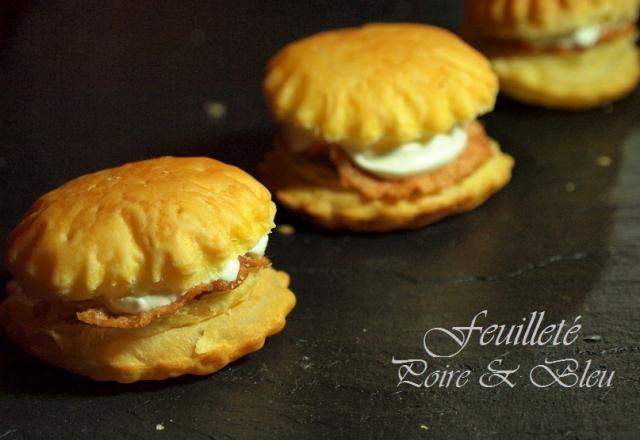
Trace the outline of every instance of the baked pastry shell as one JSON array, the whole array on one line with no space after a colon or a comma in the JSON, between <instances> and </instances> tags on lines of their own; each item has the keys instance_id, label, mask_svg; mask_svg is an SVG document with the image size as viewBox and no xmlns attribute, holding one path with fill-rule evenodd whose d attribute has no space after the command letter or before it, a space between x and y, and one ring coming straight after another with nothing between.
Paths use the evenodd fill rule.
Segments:
<instances>
[{"instance_id":1,"label":"baked pastry shell","mask_svg":"<svg viewBox=\"0 0 640 440\"><path fill-rule=\"evenodd\" d=\"M402 23L398 24L371 24L360 27L326 31L289 44L269 61L263 86L268 106L279 122L291 126L325 142L338 144L351 151L389 151L406 142L425 140L437 133L448 132L453 126L471 120L493 108L498 86L497 79L485 57L449 31L428 25Z\"/></svg>"},{"instance_id":2,"label":"baked pastry shell","mask_svg":"<svg viewBox=\"0 0 640 440\"><path fill-rule=\"evenodd\" d=\"M235 360L262 347L267 337L281 331L285 324L285 318L297 302L294 295L288 288L289 278L286 273L268 268L252 273L242 285L232 291L202 297L189 303L175 315L158 319L148 326L140 329L119 329L101 328L76 321L45 324L34 315L33 306L22 293L11 295L0 307L0 321L8 336L26 351L50 363L96 380L128 383L141 380L157 380L188 374L202 375L213 373Z\"/></svg>"},{"instance_id":3,"label":"baked pastry shell","mask_svg":"<svg viewBox=\"0 0 640 440\"><path fill-rule=\"evenodd\" d=\"M565 35L583 26L595 24L630 23L636 20L638 15L639 0L465 0L465 28L470 32L487 37L506 40L521 40L528 41Z\"/></svg>"},{"instance_id":4,"label":"baked pastry shell","mask_svg":"<svg viewBox=\"0 0 640 440\"><path fill-rule=\"evenodd\" d=\"M275 206L267 189L247 173L233 166L205 157L187 158L164 157L128 164L79 177L46 194L37 200L8 238L6 250L7 267L21 286L30 292L66 300L77 300L128 295L185 291L193 286L208 282L228 261L248 251L274 226Z\"/></svg>"},{"instance_id":5,"label":"baked pastry shell","mask_svg":"<svg viewBox=\"0 0 640 440\"><path fill-rule=\"evenodd\" d=\"M504 56L492 59L493 66L500 79L502 93L525 102L552 108L571 109L584 109L604 104L625 96L635 88L640 78L639 53L635 45L635 34L627 36L603 43L587 50L564 54L542 53Z\"/></svg>"}]
</instances>

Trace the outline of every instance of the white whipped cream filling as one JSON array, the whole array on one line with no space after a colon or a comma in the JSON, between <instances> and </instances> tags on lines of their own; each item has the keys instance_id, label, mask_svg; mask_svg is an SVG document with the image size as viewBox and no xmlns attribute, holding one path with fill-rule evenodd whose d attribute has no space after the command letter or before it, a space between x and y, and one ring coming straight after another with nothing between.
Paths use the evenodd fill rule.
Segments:
<instances>
[{"instance_id":1,"label":"white whipped cream filling","mask_svg":"<svg viewBox=\"0 0 640 440\"><path fill-rule=\"evenodd\" d=\"M185 292L179 293L163 293L144 295L134 295L122 297L114 299L110 298L104 298L104 304L112 313L136 314L173 303ZM227 263L218 273L213 274L207 282L211 282L216 280L233 281L237 278L240 268L240 262L237 257ZM260 239L257 243L248 253L260 256L264 256L268 241L268 234Z\"/></svg>"},{"instance_id":2,"label":"white whipped cream filling","mask_svg":"<svg viewBox=\"0 0 640 440\"><path fill-rule=\"evenodd\" d=\"M105 298L104 301L105 306L112 312L117 313L136 314L155 308L171 304L178 299L179 295L177 294L151 294L153 295L131 296L127 296L115 299L109 298Z\"/></svg>"},{"instance_id":3,"label":"white whipped cream filling","mask_svg":"<svg viewBox=\"0 0 640 440\"><path fill-rule=\"evenodd\" d=\"M267 233L267 235L263 236L257 243L249 252L251 254L259 256L264 256L268 242L269 238Z\"/></svg>"},{"instance_id":4,"label":"white whipped cream filling","mask_svg":"<svg viewBox=\"0 0 640 440\"><path fill-rule=\"evenodd\" d=\"M383 154L371 152L348 152L353 162L363 169L375 175L389 179L401 179L421 174L438 169L454 161L466 148L468 137L465 124L454 127L449 133L436 134L424 143L414 142L404 144L389 152Z\"/></svg>"},{"instance_id":5,"label":"white whipped cream filling","mask_svg":"<svg viewBox=\"0 0 640 440\"><path fill-rule=\"evenodd\" d=\"M580 27L570 34L560 38L555 41L555 44L564 48L571 48L575 47L582 48L589 48L596 44L603 34L605 30L605 26L598 24L592 24Z\"/></svg>"},{"instance_id":6,"label":"white whipped cream filling","mask_svg":"<svg viewBox=\"0 0 640 440\"><path fill-rule=\"evenodd\" d=\"M629 23L617 22L599 23L585 25L578 28L569 34L560 37L540 39L534 42L535 46L542 48L549 46L558 46L567 49L579 48L584 49L592 47L597 43L605 33L611 30L624 29Z\"/></svg>"}]
</instances>

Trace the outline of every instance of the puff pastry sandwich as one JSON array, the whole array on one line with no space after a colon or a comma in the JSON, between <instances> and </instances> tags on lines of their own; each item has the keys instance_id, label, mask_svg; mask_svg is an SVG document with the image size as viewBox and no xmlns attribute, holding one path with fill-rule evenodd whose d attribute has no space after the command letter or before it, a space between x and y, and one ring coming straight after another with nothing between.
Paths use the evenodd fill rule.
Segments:
<instances>
[{"instance_id":1,"label":"puff pastry sandwich","mask_svg":"<svg viewBox=\"0 0 640 440\"><path fill-rule=\"evenodd\" d=\"M635 45L639 0L466 0L464 32L470 41L489 56L500 79L501 92L525 102L553 108L578 109L593 107L621 98L635 88L640 77L638 51Z\"/></svg>"},{"instance_id":2,"label":"puff pastry sandwich","mask_svg":"<svg viewBox=\"0 0 640 440\"><path fill-rule=\"evenodd\" d=\"M161 157L81 176L39 198L8 237L5 261L14 278L7 286L8 297L0 307L0 322L9 337L31 354L71 371L98 380L127 382L215 372L233 360L263 347L266 337L281 331L296 298L288 288L288 274L274 270L264 253L276 208L267 189L242 170L212 159Z\"/></svg>"},{"instance_id":3,"label":"puff pastry sandwich","mask_svg":"<svg viewBox=\"0 0 640 440\"><path fill-rule=\"evenodd\" d=\"M487 59L450 32L431 26L415 24L371 24L360 27L328 31L289 44L272 58L267 67L264 90L270 110L283 127L274 150L259 167L263 178L281 204L326 228L362 231L380 231L416 227L434 222L446 216L475 208L509 181L513 162L511 157L503 153L475 118L493 108L499 84Z\"/></svg>"}]
</instances>

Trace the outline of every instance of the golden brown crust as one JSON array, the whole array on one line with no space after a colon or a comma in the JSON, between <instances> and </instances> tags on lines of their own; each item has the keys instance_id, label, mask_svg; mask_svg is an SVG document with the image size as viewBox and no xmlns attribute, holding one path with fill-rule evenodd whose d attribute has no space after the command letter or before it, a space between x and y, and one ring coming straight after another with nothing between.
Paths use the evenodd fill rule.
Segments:
<instances>
[{"instance_id":1,"label":"golden brown crust","mask_svg":"<svg viewBox=\"0 0 640 440\"><path fill-rule=\"evenodd\" d=\"M457 183L470 175L487 160L492 156L490 141L483 128L476 120L467 125L468 143L461 155L452 163L432 172L404 179L391 180L379 178L363 170L353 163L349 157L340 147L334 146L331 152L331 156L340 177L340 182L344 188L357 191L367 199L381 199L391 202L423 195L433 194Z\"/></svg>"},{"instance_id":2,"label":"golden brown crust","mask_svg":"<svg viewBox=\"0 0 640 440\"><path fill-rule=\"evenodd\" d=\"M261 173L266 183L273 191L281 204L317 224L330 229L345 229L357 231L385 231L418 227L437 221L447 216L473 209L482 203L491 195L504 186L510 180L513 161L511 157L501 152L497 144L492 141L492 157L481 166L472 174L460 182L433 194L405 199L390 203L380 199L370 200L364 198L358 192L341 187L337 172L328 170L324 167L311 165L305 166L296 161L296 156L288 153L281 147L272 152L260 166Z\"/></svg>"},{"instance_id":3,"label":"golden brown crust","mask_svg":"<svg viewBox=\"0 0 640 440\"><path fill-rule=\"evenodd\" d=\"M41 197L32 207L8 238L6 258L8 267L21 286L32 295L57 296L64 300L83 300L104 296L117 297L132 294L132 289L141 292L175 292L184 291L207 280L229 260L245 253L273 227L275 208L267 189L242 170L209 158L186 158L164 157L130 164L79 177Z\"/></svg>"},{"instance_id":4,"label":"golden brown crust","mask_svg":"<svg viewBox=\"0 0 640 440\"><path fill-rule=\"evenodd\" d=\"M33 315L33 306L25 295L13 294L0 306L0 321L8 336L30 353L47 361L76 373L88 376L96 380L107 380L127 383L139 380L156 380L187 374L207 374L217 371L234 360L262 347L267 337L280 331L285 326L285 318L295 304L295 297L288 287L289 279L286 273L267 268L254 273L237 289L220 295L207 295L196 301L192 301L174 315L161 318L146 327L138 329L105 329L77 322L64 322L44 323Z\"/></svg>"},{"instance_id":5,"label":"golden brown crust","mask_svg":"<svg viewBox=\"0 0 640 440\"><path fill-rule=\"evenodd\" d=\"M522 101L554 108L579 109L601 105L624 96L635 88L640 78L638 55L634 42L634 36L632 35L597 46L587 51L564 55L544 54L501 57L492 60L494 67L500 78L502 92Z\"/></svg>"},{"instance_id":6,"label":"golden brown crust","mask_svg":"<svg viewBox=\"0 0 640 440\"><path fill-rule=\"evenodd\" d=\"M567 34L585 25L610 23L631 23L637 19L639 0L465 0L465 28L477 34L499 39L535 40L540 38L557 37Z\"/></svg>"},{"instance_id":7,"label":"golden brown crust","mask_svg":"<svg viewBox=\"0 0 640 440\"><path fill-rule=\"evenodd\" d=\"M273 113L279 121L307 131L311 135L352 150L388 151L405 142L425 139L436 133L448 132L455 124L475 119L477 115L493 109L497 89L497 81L488 61L479 53L448 31L431 26L415 24L370 24L362 27L342 29L320 33L290 44L280 51L268 64L264 87L266 98Z\"/></svg>"}]
</instances>

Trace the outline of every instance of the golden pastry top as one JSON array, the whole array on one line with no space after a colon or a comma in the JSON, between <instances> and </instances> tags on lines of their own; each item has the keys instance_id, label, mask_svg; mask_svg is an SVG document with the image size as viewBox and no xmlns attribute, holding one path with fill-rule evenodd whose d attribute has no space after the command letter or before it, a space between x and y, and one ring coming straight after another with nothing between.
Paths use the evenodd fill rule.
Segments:
<instances>
[{"instance_id":1,"label":"golden pastry top","mask_svg":"<svg viewBox=\"0 0 640 440\"><path fill-rule=\"evenodd\" d=\"M534 40L540 38L554 37L569 33L581 27L596 24L609 24L632 23L638 16L638 9L640 0L465 0L465 27L472 32L489 37L504 39Z\"/></svg>"},{"instance_id":2,"label":"golden pastry top","mask_svg":"<svg viewBox=\"0 0 640 440\"><path fill-rule=\"evenodd\" d=\"M252 248L274 225L275 206L267 189L248 174L237 168L209 158L185 158L164 157L128 164L79 177L48 193L37 200L8 238L6 254L7 266L27 294L38 296L56 296L70 300L89 299L103 295L114 297L137 293L182 291L208 280L219 271L223 264Z\"/></svg>"},{"instance_id":3,"label":"golden pastry top","mask_svg":"<svg viewBox=\"0 0 640 440\"><path fill-rule=\"evenodd\" d=\"M479 53L453 34L443 29L421 24L370 24L365 26L323 32L289 44L272 58L267 67L264 89L269 108L279 121L330 143L337 143L351 150L387 151L407 142L427 139L435 133L447 132L456 124L475 119L477 115L492 110L499 85L488 61Z\"/></svg>"}]
</instances>

